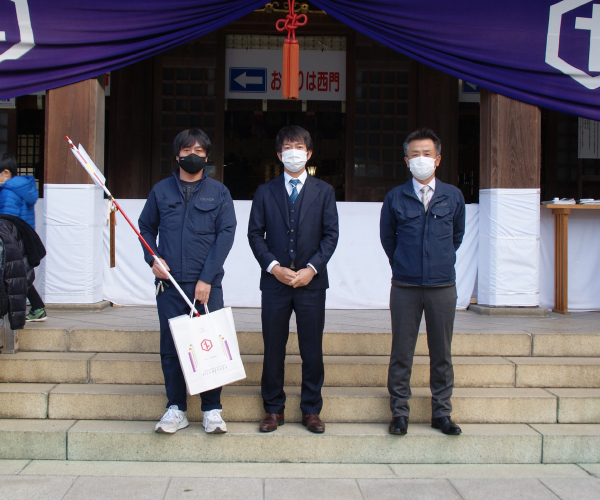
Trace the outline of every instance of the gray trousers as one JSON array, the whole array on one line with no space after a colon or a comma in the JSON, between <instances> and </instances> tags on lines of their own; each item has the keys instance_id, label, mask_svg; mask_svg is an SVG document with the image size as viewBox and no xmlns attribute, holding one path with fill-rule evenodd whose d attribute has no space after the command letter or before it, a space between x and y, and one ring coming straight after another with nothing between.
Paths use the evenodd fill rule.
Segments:
<instances>
[{"instance_id":1,"label":"gray trousers","mask_svg":"<svg viewBox=\"0 0 600 500\"><path fill-rule=\"evenodd\" d=\"M454 374L451 355L451 345L457 296L455 285L447 287L401 287L392 285L390 303L392 327L392 348L388 376L388 388L390 395L390 405L393 417L408 416L410 411L408 401L411 396L410 381L414 354L421 320L424 310L426 323L430 362L430 387L432 395L432 417L437 418L450 415L452 410L450 399L452 394L454 382Z\"/></svg>"}]
</instances>

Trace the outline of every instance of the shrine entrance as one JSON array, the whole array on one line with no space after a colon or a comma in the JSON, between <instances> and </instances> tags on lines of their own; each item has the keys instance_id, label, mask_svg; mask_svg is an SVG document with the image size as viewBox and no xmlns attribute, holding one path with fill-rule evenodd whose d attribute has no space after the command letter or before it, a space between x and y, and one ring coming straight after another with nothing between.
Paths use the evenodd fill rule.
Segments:
<instances>
[{"instance_id":1,"label":"shrine entrance","mask_svg":"<svg viewBox=\"0 0 600 500\"><path fill-rule=\"evenodd\" d=\"M303 103L299 101L270 100L265 103L255 100L230 100L225 115L223 182L230 190L234 200L251 200L257 187L261 184L274 178L283 172L283 167L276 154L275 137L281 128L288 125L298 125L308 130L313 141L313 154L307 165L309 173L334 186L337 201L345 201L346 141L346 114L341 112L341 102L310 101Z\"/></svg>"}]
</instances>

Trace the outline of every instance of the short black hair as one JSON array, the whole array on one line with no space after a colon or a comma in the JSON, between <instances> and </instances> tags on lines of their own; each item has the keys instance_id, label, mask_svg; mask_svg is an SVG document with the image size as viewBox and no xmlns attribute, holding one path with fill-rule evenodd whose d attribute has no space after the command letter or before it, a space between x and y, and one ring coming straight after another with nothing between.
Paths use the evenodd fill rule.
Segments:
<instances>
[{"instance_id":1,"label":"short black hair","mask_svg":"<svg viewBox=\"0 0 600 500\"><path fill-rule=\"evenodd\" d=\"M199 129L195 128L184 130L175 137L173 144L173 153L177 158L182 148L191 147L197 142L206 152L206 156L209 156L211 148L211 142L206 133Z\"/></svg>"},{"instance_id":2,"label":"short black hair","mask_svg":"<svg viewBox=\"0 0 600 500\"><path fill-rule=\"evenodd\" d=\"M277 135L276 140L276 144L277 152L282 152L282 149L284 142L302 142L305 144L308 151L312 151L313 147L311 137L308 131L301 127L296 125L290 125L282 128Z\"/></svg>"},{"instance_id":3,"label":"short black hair","mask_svg":"<svg viewBox=\"0 0 600 500\"><path fill-rule=\"evenodd\" d=\"M16 159L8 153L4 153L0 162L0 173L5 170L8 170L11 174L12 177L16 177L18 174L18 165Z\"/></svg>"},{"instance_id":4,"label":"short black hair","mask_svg":"<svg viewBox=\"0 0 600 500\"><path fill-rule=\"evenodd\" d=\"M441 142L435 133L431 129L427 128L422 128L416 130L407 136L403 144L404 153L405 157L408 157L408 152L409 144L413 141L418 140L422 140L431 139L433 142L436 150L436 154L438 157L441 153Z\"/></svg>"}]
</instances>

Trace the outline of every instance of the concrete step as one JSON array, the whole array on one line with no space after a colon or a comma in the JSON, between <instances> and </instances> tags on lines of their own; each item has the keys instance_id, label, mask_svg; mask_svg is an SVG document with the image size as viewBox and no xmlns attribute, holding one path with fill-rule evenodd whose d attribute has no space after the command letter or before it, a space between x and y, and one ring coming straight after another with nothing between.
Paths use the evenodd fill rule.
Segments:
<instances>
[{"instance_id":1,"label":"concrete step","mask_svg":"<svg viewBox=\"0 0 600 500\"><path fill-rule=\"evenodd\" d=\"M600 389L570 388L555 389L551 388L546 390L558 397L558 421L561 423L600 423Z\"/></svg>"},{"instance_id":2,"label":"concrete step","mask_svg":"<svg viewBox=\"0 0 600 500\"><path fill-rule=\"evenodd\" d=\"M542 435L526 424L464 424L461 437L445 436L424 423L411 425L407 436L401 437L389 435L386 424L328 424L325 434L319 435L312 434L299 424L288 423L272 434L259 433L255 423L228 423L228 434L207 435L200 424L195 423L173 435L155 434L154 422L81 420L75 423L69 420L0 420L0 459L53 459L119 461L278 462L341 463L540 463L542 455Z\"/></svg>"},{"instance_id":3,"label":"concrete step","mask_svg":"<svg viewBox=\"0 0 600 500\"><path fill-rule=\"evenodd\" d=\"M159 420L165 410L166 401L164 385L68 384L50 385L32 384L3 384L0 388L0 418L30 418L114 420ZM590 423L600 422L600 390L588 390L587 395L565 393L560 397L547 390L535 389L500 388L495 389L456 388L452 397L454 419L461 423L557 423L557 408L564 400L565 412L577 415L577 407L571 401L586 398ZM343 387L325 387L323 391L324 405L321 415L325 422L389 422L391 417L387 389L380 387L350 388ZM259 386L226 386L222 392L223 416L226 421L241 422L259 422L264 415ZM428 423L431 418L430 391L425 388L414 388L411 403L411 423ZM287 387L286 422L297 422L301 420L299 387ZM188 420L201 421L200 397L188 397ZM32 394L38 396L33 401Z\"/></svg>"},{"instance_id":4,"label":"concrete step","mask_svg":"<svg viewBox=\"0 0 600 500\"><path fill-rule=\"evenodd\" d=\"M0 418L0 459L24 459L28 457L43 460L65 460L67 456L67 431L75 424L75 420L49 420L11 419L5 420Z\"/></svg>"},{"instance_id":5,"label":"concrete step","mask_svg":"<svg viewBox=\"0 0 600 500\"><path fill-rule=\"evenodd\" d=\"M288 423L272 433L259 433L255 423L228 423L228 434L207 435L200 424L194 423L173 435L154 434L154 422L79 420L9 420L0 420L0 459L29 459L62 460L203 462L378 463L596 463L600 462L600 424L462 424L462 436L445 436L426 424L411 424L407 436L390 436L385 424L330 423L322 435L312 434L299 424Z\"/></svg>"},{"instance_id":6,"label":"concrete step","mask_svg":"<svg viewBox=\"0 0 600 500\"><path fill-rule=\"evenodd\" d=\"M532 356L567 357L571 356L580 357L596 357L600 356L600 331L597 333L571 333L567 334L547 333L537 333L533 335Z\"/></svg>"},{"instance_id":7,"label":"concrete step","mask_svg":"<svg viewBox=\"0 0 600 500\"><path fill-rule=\"evenodd\" d=\"M27 328L19 332L19 343L21 351L42 352L82 352L159 353L159 331L109 330L96 330L76 329L72 330L40 328L36 324L36 328ZM457 356L531 356L531 335L526 333L455 333L453 337L453 354ZM391 333L347 333L325 332L323 342L324 355L389 355L391 347ZM262 332L237 332L241 354L263 354ZM415 353L419 355L427 355L428 351L425 333L419 335ZM299 351L296 332L290 332L287 353L297 355ZM560 349L551 342L546 349ZM598 354L600 356L600 336L598 336Z\"/></svg>"},{"instance_id":8,"label":"concrete step","mask_svg":"<svg viewBox=\"0 0 600 500\"><path fill-rule=\"evenodd\" d=\"M91 353L42 352L31 353L26 352L19 352L15 354L0 354L0 382L62 383L88 383L89 361L95 355Z\"/></svg>"},{"instance_id":9,"label":"concrete step","mask_svg":"<svg viewBox=\"0 0 600 500\"><path fill-rule=\"evenodd\" d=\"M38 353L23 352L12 355L0 355L0 382L45 383L85 383L90 382L98 384L140 384L159 385L164 383L159 355L153 354L109 353ZM389 356L325 356L325 386L370 387L386 387L389 360ZM455 356L454 361L456 387L515 387L515 364L501 357L465 357ZM259 355L243 355L247 378L235 385L260 385L263 357ZM411 381L412 387L429 387L429 358L422 356L415 356ZM298 387L301 383L301 356L291 355L286 357L285 380L287 385Z\"/></svg>"},{"instance_id":10,"label":"concrete step","mask_svg":"<svg viewBox=\"0 0 600 500\"><path fill-rule=\"evenodd\" d=\"M508 359L516 364L516 387L520 387L589 388L596 388L600 386L600 357L531 357L527 358L513 357Z\"/></svg>"}]
</instances>

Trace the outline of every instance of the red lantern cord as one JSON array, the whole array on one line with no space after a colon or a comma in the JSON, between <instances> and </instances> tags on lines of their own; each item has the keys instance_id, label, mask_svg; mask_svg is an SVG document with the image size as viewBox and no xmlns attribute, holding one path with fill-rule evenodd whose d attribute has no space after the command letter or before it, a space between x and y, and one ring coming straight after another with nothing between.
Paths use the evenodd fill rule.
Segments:
<instances>
[{"instance_id":1,"label":"red lantern cord","mask_svg":"<svg viewBox=\"0 0 600 500\"><path fill-rule=\"evenodd\" d=\"M279 19L276 23L276 30L281 31L288 30L288 36L284 43L283 52L282 85L282 97L297 100L299 95L299 43L295 36L295 31L298 27L306 25L308 17L304 14L297 15L294 11L294 0L288 1L289 9L289 13L285 19Z\"/></svg>"}]
</instances>

